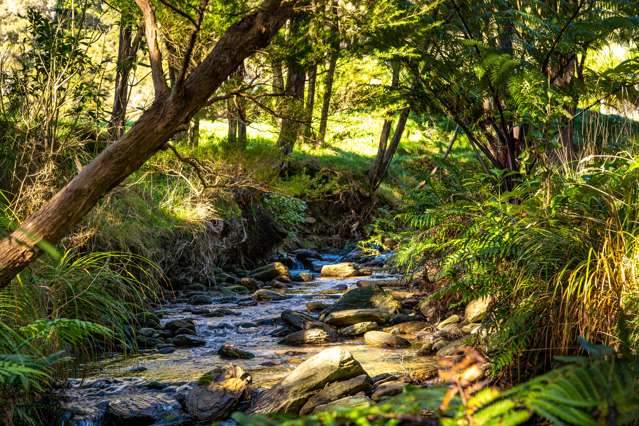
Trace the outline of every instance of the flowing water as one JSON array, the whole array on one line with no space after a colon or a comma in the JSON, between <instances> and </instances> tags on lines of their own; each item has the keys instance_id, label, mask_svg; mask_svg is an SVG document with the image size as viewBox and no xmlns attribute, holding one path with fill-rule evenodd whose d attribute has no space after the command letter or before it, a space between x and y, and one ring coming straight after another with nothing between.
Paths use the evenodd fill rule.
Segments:
<instances>
[{"instance_id":1,"label":"flowing water","mask_svg":"<svg viewBox=\"0 0 639 426\"><path fill-rule=\"evenodd\" d=\"M153 393L154 397L167 398L167 411L178 410L171 395L181 385L195 380L214 368L232 363L240 366L251 374L254 386L269 387L289 373L303 360L329 346L339 345L350 351L371 376L383 373L403 374L410 370L427 366L432 361L427 358L415 356L416 348L400 349L383 349L366 346L360 337L324 345L286 346L277 343L280 338L272 336L273 331L280 326L277 320L284 310L306 311L306 304L311 301L331 304L344 290L344 285L351 289L360 280L387 280L396 276L379 274L374 276L340 279L316 277L314 281L297 284L286 292L290 297L284 300L255 303L249 296L224 297L204 308L227 308L236 311L237 315L210 318L191 313L192 305L185 303L168 303L159 310L163 323L176 319L191 319L195 321L197 336L206 341L206 346L178 350L169 354L148 353L129 358L112 358L94 365L90 370L90 377L69 380L70 388L63 394L68 401L66 405L77 412L74 422L59 422L65 425L100 425L100 407L110 401L142 393ZM223 343L230 343L241 349L252 352L256 357L249 360L226 360L219 357L216 352ZM323 260L332 264L336 259L332 256Z\"/></svg>"}]
</instances>

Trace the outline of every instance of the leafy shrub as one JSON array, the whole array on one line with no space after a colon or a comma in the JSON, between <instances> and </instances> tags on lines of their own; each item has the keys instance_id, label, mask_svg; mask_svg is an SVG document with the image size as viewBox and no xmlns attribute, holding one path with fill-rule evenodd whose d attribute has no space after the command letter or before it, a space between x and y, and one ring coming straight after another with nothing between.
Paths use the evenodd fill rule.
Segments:
<instances>
[{"instance_id":1,"label":"leafy shrub","mask_svg":"<svg viewBox=\"0 0 639 426\"><path fill-rule=\"evenodd\" d=\"M441 269L440 277L448 278L447 282L434 297L453 294L460 303L488 294L496 296L494 315L486 320L485 326L493 331L489 343L496 372L525 354L525 361L540 368L547 367L552 354L565 354L577 351L576 338L581 335L595 342L615 346L618 342L615 327L622 308L634 319L639 311L639 297L637 277L639 193L639 158L622 153L615 156L593 156L582 159L574 168L541 168L512 191L496 194L491 176L476 175L444 190L440 187L424 196L400 217L407 226L404 248L398 253L397 261L406 268L416 268L427 258L439 258ZM639 343L639 321L629 322L631 344Z\"/></svg>"},{"instance_id":2,"label":"leafy shrub","mask_svg":"<svg viewBox=\"0 0 639 426\"><path fill-rule=\"evenodd\" d=\"M263 198L263 204L267 211L272 215L276 222L284 226L289 232L289 234L294 234L297 229L304 223L305 214L307 207L306 203L304 201L297 198L272 193Z\"/></svg>"}]
</instances>

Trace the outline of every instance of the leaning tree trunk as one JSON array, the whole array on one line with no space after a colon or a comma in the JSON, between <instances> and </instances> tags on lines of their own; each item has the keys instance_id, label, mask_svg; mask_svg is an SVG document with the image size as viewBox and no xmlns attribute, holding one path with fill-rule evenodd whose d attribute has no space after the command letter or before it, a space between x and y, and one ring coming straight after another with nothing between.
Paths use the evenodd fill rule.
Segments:
<instances>
[{"instance_id":1,"label":"leaning tree trunk","mask_svg":"<svg viewBox=\"0 0 639 426\"><path fill-rule=\"evenodd\" d=\"M382 171L384 168L384 161L388 147L388 139L390 135L393 120L392 113L389 113L384 121L379 141L377 154L374 162L369 172L369 185L371 192L375 192L381 180ZM392 62L391 65L392 70L391 89L396 89L399 84L400 66L398 62Z\"/></svg>"},{"instance_id":2,"label":"leaning tree trunk","mask_svg":"<svg viewBox=\"0 0 639 426\"><path fill-rule=\"evenodd\" d=\"M122 16L120 25L118 49L113 106L109 126L109 130L110 136L113 141L118 140L124 133L126 118L126 113L129 97L129 78L130 72L134 67L135 59L143 33L141 27L133 37L131 25L124 22L124 16Z\"/></svg>"},{"instance_id":3,"label":"leaning tree trunk","mask_svg":"<svg viewBox=\"0 0 639 426\"><path fill-rule=\"evenodd\" d=\"M25 220L16 231L0 242L0 287L4 287L39 255L42 249L55 244L77 224L102 197L137 169L156 152L203 107L214 92L242 62L247 57L268 44L273 36L293 13L293 7L304 0L266 0L256 11L248 15L228 29L202 63L176 88L169 93L163 90L151 106L122 138L105 149L74 178L38 211ZM157 83L162 87L164 82L158 79Z\"/></svg>"},{"instance_id":4,"label":"leaning tree trunk","mask_svg":"<svg viewBox=\"0 0 639 426\"><path fill-rule=\"evenodd\" d=\"M329 15L332 19L330 23L331 30L330 35L330 43L331 47L327 70L324 82L324 89L317 142L320 145L324 145L326 135L330 105L333 89L334 77L339 56L340 44L339 24L337 12L337 0L333 0L330 6L332 11Z\"/></svg>"},{"instance_id":5,"label":"leaning tree trunk","mask_svg":"<svg viewBox=\"0 0 639 426\"><path fill-rule=\"evenodd\" d=\"M386 149L381 159L376 160L376 164L375 174L371 173L369 176L369 182L371 190L373 194L378 188L386 174L399 145L401 139L405 128L410 111L410 107L404 107L401 112L391 142Z\"/></svg>"}]
</instances>

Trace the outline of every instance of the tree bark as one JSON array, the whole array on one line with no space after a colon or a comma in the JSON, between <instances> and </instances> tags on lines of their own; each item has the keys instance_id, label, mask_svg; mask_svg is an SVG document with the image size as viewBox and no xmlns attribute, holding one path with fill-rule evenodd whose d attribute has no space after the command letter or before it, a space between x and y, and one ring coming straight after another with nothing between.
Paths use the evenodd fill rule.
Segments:
<instances>
[{"instance_id":1,"label":"tree bark","mask_svg":"<svg viewBox=\"0 0 639 426\"><path fill-rule=\"evenodd\" d=\"M285 90L286 102L280 128L277 144L285 158L293 151L297 139L299 135L300 124L303 120L304 95L305 77L305 71L299 60L298 55L291 55L287 61L287 78ZM300 26L299 17L291 22L291 33L294 34L298 31ZM283 166L286 166L284 161Z\"/></svg>"},{"instance_id":2,"label":"tree bark","mask_svg":"<svg viewBox=\"0 0 639 426\"><path fill-rule=\"evenodd\" d=\"M404 107L401 111L391 142L385 151L374 174L370 174L370 183L371 193L376 191L387 173L390 165L400 143L410 112L410 107Z\"/></svg>"},{"instance_id":3,"label":"tree bark","mask_svg":"<svg viewBox=\"0 0 639 426\"><path fill-rule=\"evenodd\" d=\"M149 0L134 0L143 14L145 33L145 37L149 52L149 57L151 68L151 73L156 99L161 98L169 89L165 79L162 61L162 54L158 44L159 32L155 12Z\"/></svg>"},{"instance_id":4,"label":"tree bark","mask_svg":"<svg viewBox=\"0 0 639 426\"><path fill-rule=\"evenodd\" d=\"M337 62L339 57L340 44L339 23L337 13L337 0L334 0L331 5L332 11L331 16L334 21L331 24L331 49L326 73L324 83L324 90L317 141L318 145L324 145L328 121L328 116L330 109L330 105L333 89L333 85Z\"/></svg>"},{"instance_id":5,"label":"tree bark","mask_svg":"<svg viewBox=\"0 0 639 426\"><path fill-rule=\"evenodd\" d=\"M304 138L306 142L312 141L313 137L313 130L312 126L314 105L315 97L316 79L317 75L317 64L313 64L308 72L307 95L305 109L305 127Z\"/></svg>"},{"instance_id":6,"label":"tree bark","mask_svg":"<svg viewBox=\"0 0 639 426\"><path fill-rule=\"evenodd\" d=\"M369 172L369 185L371 192L375 192L381 180L380 176L383 172L386 153L388 149L388 140L391 131L393 119L392 115L388 114L383 124L378 145L378 151L374 162ZM392 62L391 65L392 70L391 89L397 88L399 84L400 66L398 62Z\"/></svg>"},{"instance_id":7,"label":"tree bark","mask_svg":"<svg viewBox=\"0 0 639 426\"><path fill-rule=\"evenodd\" d=\"M113 107L109 124L109 133L113 141L118 140L124 133L126 118L126 113L129 97L129 79L130 71L135 67L135 59L139 46L143 32L140 28L133 37L133 31L131 26L124 22L125 18L122 15L121 20L119 33L118 56L117 60Z\"/></svg>"},{"instance_id":8,"label":"tree bark","mask_svg":"<svg viewBox=\"0 0 639 426\"><path fill-rule=\"evenodd\" d=\"M136 170L179 130L183 128L197 111L207 104L209 98L215 91L242 62L247 57L268 44L273 36L293 13L293 8L304 0L266 0L256 11L248 15L227 30L211 52L186 80L181 91L170 95L164 90L156 100L129 131L121 139L104 150L48 202L38 211L25 220L16 231L0 242L0 288L4 286L39 255L42 249L55 244L76 225L99 200L103 196Z\"/></svg>"}]
</instances>

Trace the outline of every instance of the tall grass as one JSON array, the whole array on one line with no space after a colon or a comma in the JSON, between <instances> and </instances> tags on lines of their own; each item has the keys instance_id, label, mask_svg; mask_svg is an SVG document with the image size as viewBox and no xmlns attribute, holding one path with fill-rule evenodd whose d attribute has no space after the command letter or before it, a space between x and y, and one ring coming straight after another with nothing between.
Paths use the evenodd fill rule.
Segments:
<instances>
[{"instance_id":1,"label":"tall grass","mask_svg":"<svg viewBox=\"0 0 639 426\"><path fill-rule=\"evenodd\" d=\"M639 344L639 289L637 271L639 259L639 157L626 153L615 155L585 157L571 167L553 166L539 170L511 192L495 194L490 177L476 175L472 180L459 180L457 185L444 192L445 197L431 194L400 217L411 227L413 235L398 256L399 264L413 268L424 257L438 258L445 284L435 296L446 294L460 303L488 294L495 296L495 310L485 325L494 332L487 342L492 353L495 372L518 361L541 368L548 367L553 355L577 352L577 337L582 336L593 342L616 346L618 342L617 324L622 311L629 315L630 344Z\"/></svg>"}]
</instances>

